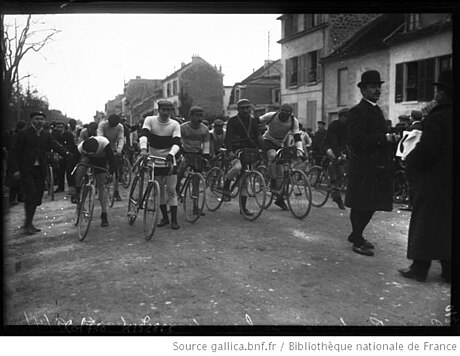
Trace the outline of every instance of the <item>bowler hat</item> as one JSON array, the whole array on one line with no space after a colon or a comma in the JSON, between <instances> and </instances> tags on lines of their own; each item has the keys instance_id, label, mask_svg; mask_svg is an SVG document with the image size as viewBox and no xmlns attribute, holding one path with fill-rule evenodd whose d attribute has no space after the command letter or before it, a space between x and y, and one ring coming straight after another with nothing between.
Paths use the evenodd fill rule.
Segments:
<instances>
[{"instance_id":1,"label":"bowler hat","mask_svg":"<svg viewBox=\"0 0 460 356\"><path fill-rule=\"evenodd\" d=\"M437 81L432 84L435 85L436 85L440 87L449 88L451 89L453 87L452 82L452 70L448 69L450 70L445 70L440 73Z\"/></svg>"},{"instance_id":2,"label":"bowler hat","mask_svg":"<svg viewBox=\"0 0 460 356\"><path fill-rule=\"evenodd\" d=\"M362 74L361 78L361 82L358 83L357 86L360 87L367 84L377 83L381 84L385 82L383 81L381 81L380 74L378 71L374 70L370 70L363 73Z\"/></svg>"}]
</instances>

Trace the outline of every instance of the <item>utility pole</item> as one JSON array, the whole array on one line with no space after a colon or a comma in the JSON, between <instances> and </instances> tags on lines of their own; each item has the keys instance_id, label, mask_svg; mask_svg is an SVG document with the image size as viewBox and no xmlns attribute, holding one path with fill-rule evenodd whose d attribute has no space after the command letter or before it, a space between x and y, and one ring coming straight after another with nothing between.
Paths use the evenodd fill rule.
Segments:
<instances>
[{"instance_id":1,"label":"utility pole","mask_svg":"<svg viewBox=\"0 0 460 356\"><path fill-rule=\"evenodd\" d=\"M267 59L269 62L270 58L270 31L268 31L268 55Z\"/></svg>"}]
</instances>

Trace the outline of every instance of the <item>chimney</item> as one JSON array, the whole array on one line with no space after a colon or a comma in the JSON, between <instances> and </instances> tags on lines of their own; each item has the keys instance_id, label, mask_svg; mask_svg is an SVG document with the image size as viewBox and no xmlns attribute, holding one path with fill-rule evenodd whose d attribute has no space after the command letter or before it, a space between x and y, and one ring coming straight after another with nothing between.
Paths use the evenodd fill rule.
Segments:
<instances>
[{"instance_id":1,"label":"chimney","mask_svg":"<svg viewBox=\"0 0 460 356\"><path fill-rule=\"evenodd\" d=\"M219 65L219 72L222 72L222 67L223 66Z\"/></svg>"},{"instance_id":2,"label":"chimney","mask_svg":"<svg viewBox=\"0 0 460 356\"><path fill-rule=\"evenodd\" d=\"M185 66L185 62L181 62L181 68Z\"/></svg>"},{"instance_id":3,"label":"chimney","mask_svg":"<svg viewBox=\"0 0 460 356\"><path fill-rule=\"evenodd\" d=\"M136 79L141 79L141 76L136 76Z\"/></svg>"}]
</instances>

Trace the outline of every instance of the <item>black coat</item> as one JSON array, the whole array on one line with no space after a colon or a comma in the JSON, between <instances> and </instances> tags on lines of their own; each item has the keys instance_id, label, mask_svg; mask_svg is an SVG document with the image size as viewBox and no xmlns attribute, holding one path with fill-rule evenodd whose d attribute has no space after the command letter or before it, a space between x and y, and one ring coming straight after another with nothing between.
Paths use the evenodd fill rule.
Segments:
<instances>
[{"instance_id":1,"label":"black coat","mask_svg":"<svg viewBox=\"0 0 460 356\"><path fill-rule=\"evenodd\" d=\"M15 144L12 150L11 168L11 172L19 171L22 177L31 174L36 159L38 159L41 168L44 174L46 173L47 156L46 152L53 149L64 157L68 157L70 155L69 151L62 146L48 131L42 129L39 135L37 135L37 131L31 126L30 126L19 133Z\"/></svg>"},{"instance_id":2,"label":"black coat","mask_svg":"<svg viewBox=\"0 0 460 356\"><path fill-rule=\"evenodd\" d=\"M391 147L386 138L387 127L385 119L380 108L371 104L363 99L359 104L350 109L347 121L350 152L350 157L345 205L351 208L378 211L392 211L392 179L393 171Z\"/></svg>"},{"instance_id":3,"label":"black coat","mask_svg":"<svg viewBox=\"0 0 460 356\"><path fill-rule=\"evenodd\" d=\"M452 124L452 103L444 103L433 108L430 113L422 122L422 135L419 142L406 158L408 174L415 179L411 181L414 191L413 206L409 229L407 258L418 260L451 260L452 220L452 167L453 163Z\"/></svg>"}]
</instances>

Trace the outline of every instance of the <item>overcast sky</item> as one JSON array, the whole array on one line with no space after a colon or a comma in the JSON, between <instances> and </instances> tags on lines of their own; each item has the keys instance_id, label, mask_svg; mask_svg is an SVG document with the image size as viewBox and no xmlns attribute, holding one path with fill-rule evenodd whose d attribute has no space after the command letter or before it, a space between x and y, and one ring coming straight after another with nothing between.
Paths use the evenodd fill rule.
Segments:
<instances>
[{"instance_id":1,"label":"overcast sky","mask_svg":"<svg viewBox=\"0 0 460 356\"><path fill-rule=\"evenodd\" d=\"M148 79L163 79L179 68L182 62L189 63L193 54L197 54L212 65L221 66L224 77L224 85L231 86L236 82L243 80L262 65L266 59L276 60L281 58L281 46L277 43L281 35L281 23L277 18L279 14L120 14L62 14L58 15L34 15L32 19L41 20L44 24L39 28L55 28L61 30L47 46L39 53L29 52L20 65L20 76L30 74L29 85L48 98L51 109L57 109L68 115L85 123L92 121L97 109L103 112L105 103L123 92L123 83L138 76ZM23 22L26 16L10 15L4 17L6 23ZM27 87L27 79L21 83ZM270 32L270 47L268 38Z\"/></svg>"}]
</instances>

